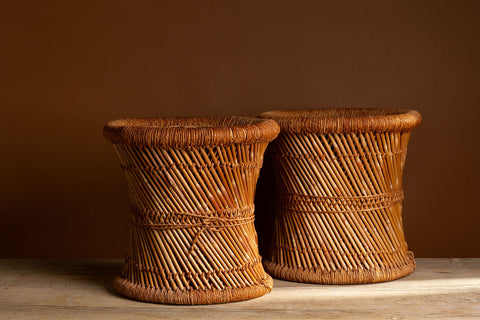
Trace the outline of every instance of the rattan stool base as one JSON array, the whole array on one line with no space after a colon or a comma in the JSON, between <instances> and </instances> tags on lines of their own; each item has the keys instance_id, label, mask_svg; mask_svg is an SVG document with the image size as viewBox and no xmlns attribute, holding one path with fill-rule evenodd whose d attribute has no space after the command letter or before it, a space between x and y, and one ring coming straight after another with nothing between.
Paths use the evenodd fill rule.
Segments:
<instances>
[{"instance_id":1,"label":"rattan stool base","mask_svg":"<svg viewBox=\"0 0 480 320\"><path fill-rule=\"evenodd\" d=\"M242 288L219 290L189 290L179 291L160 289L145 287L117 276L114 280L114 286L115 290L123 295L136 300L158 303L169 304L191 305L212 304L218 304L239 301L247 300L259 297L271 292L273 284L273 280L267 274L265 278L260 280L258 284Z\"/></svg>"},{"instance_id":2,"label":"rattan stool base","mask_svg":"<svg viewBox=\"0 0 480 320\"><path fill-rule=\"evenodd\" d=\"M416 266L413 253L409 251L406 258L405 264L398 267L380 268L369 270L364 269L360 270L341 270L329 272L295 268L287 266L283 266L270 261L264 261L264 267L267 272L274 277L285 280L299 282L323 284L360 284L390 281L404 277L410 274L414 271Z\"/></svg>"}]
</instances>

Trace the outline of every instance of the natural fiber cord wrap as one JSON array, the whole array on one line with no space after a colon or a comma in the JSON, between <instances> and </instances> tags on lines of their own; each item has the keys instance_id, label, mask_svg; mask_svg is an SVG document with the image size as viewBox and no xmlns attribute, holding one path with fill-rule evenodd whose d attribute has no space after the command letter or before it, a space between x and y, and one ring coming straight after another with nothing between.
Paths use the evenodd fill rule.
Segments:
<instances>
[{"instance_id":1,"label":"natural fiber cord wrap","mask_svg":"<svg viewBox=\"0 0 480 320\"><path fill-rule=\"evenodd\" d=\"M153 146L166 148L197 147L225 145L235 143L248 143L271 142L278 134L278 125L273 121L269 121L252 118L242 117L205 117L201 118L189 117L175 117L169 118L129 119L123 119L111 121L106 124L104 130L105 137L114 144L126 144L138 146Z\"/></svg>"},{"instance_id":2,"label":"natural fiber cord wrap","mask_svg":"<svg viewBox=\"0 0 480 320\"><path fill-rule=\"evenodd\" d=\"M327 108L323 109L299 110L273 111L262 113L260 117L266 119L273 119L279 123L282 132L295 133L316 133L320 134L333 133L366 132L403 132L410 131L417 127L421 122L421 115L415 110L392 109L358 108Z\"/></svg>"},{"instance_id":3,"label":"natural fiber cord wrap","mask_svg":"<svg viewBox=\"0 0 480 320\"><path fill-rule=\"evenodd\" d=\"M421 114L412 110L386 109L318 109L310 110L272 111L261 114L259 118L268 118L277 121L281 128L281 134L272 144L270 150L274 165L278 190L277 209L273 240L268 260L264 262L265 270L275 277L293 281L332 284L353 284L378 282L392 280L410 274L415 268L414 254L408 251L402 225L402 176L410 132L421 123Z\"/></svg>"},{"instance_id":4,"label":"natural fiber cord wrap","mask_svg":"<svg viewBox=\"0 0 480 320\"><path fill-rule=\"evenodd\" d=\"M129 187L132 226L129 249L121 275L114 280L114 288L122 294L132 298L145 301L174 304L206 304L232 302L258 297L270 292L272 287L272 278L265 273L258 251L257 237L254 225L254 198L256 184L267 144L277 136L279 128L275 121L236 117L223 118L190 118L132 119L111 121L105 126L104 133L107 139L113 142Z\"/></svg>"}]
</instances>

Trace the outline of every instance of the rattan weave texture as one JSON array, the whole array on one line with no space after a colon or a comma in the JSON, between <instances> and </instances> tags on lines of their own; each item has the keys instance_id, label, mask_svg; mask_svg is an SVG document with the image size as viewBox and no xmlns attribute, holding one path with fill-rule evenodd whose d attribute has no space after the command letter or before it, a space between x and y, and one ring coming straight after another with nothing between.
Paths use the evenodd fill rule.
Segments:
<instances>
[{"instance_id":1,"label":"rattan weave texture","mask_svg":"<svg viewBox=\"0 0 480 320\"><path fill-rule=\"evenodd\" d=\"M114 143L129 188L132 224L130 245L122 273L114 282L117 291L129 297L145 301L174 304L201 304L222 303L250 299L271 292L272 280L264 271L258 251L257 237L254 225L254 198L256 183L263 160L263 155L269 141L275 138L280 129L274 121L237 117L222 118L179 118L118 120L107 123L104 129L105 138Z\"/></svg>"},{"instance_id":2,"label":"rattan weave texture","mask_svg":"<svg viewBox=\"0 0 480 320\"><path fill-rule=\"evenodd\" d=\"M278 192L277 206L273 242L268 260L264 263L266 270L275 277L294 281L331 284L349 284L378 282L392 280L409 274L415 269L415 263L412 252L408 251L402 223L402 178L410 132L421 123L421 114L412 110L386 109L318 109L312 110L274 111L264 113L259 117L273 119L280 124L281 134L272 144L271 151L275 169Z\"/></svg>"}]
</instances>

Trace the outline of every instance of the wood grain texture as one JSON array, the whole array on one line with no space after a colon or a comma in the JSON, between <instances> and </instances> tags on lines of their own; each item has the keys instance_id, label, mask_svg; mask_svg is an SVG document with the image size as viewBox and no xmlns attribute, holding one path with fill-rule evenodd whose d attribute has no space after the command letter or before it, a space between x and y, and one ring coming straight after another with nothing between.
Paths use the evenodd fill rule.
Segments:
<instances>
[{"instance_id":1,"label":"wood grain texture","mask_svg":"<svg viewBox=\"0 0 480 320\"><path fill-rule=\"evenodd\" d=\"M222 305L200 306L176 306L137 302L117 295L112 289L112 278L120 271L121 260L0 260L0 319L185 319L189 318L204 319L390 319L480 319L480 259L417 259L417 270L408 277L391 282L363 285L321 285L298 283L275 280L273 293L253 300Z\"/></svg>"}]
</instances>

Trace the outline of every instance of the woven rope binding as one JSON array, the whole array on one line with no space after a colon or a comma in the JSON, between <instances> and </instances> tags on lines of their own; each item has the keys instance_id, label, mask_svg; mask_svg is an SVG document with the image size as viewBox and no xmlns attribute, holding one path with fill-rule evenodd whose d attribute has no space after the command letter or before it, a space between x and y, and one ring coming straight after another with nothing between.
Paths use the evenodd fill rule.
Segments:
<instances>
[{"instance_id":1,"label":"woven rope binding","mask_svg":"<svg viewBox=\"0 0 480 320\"><path fill-rule=\"evenodd\" d=\"M396 109L368 108L325 108L323 109L313 109L274 111L262 113L260 117L266 119L272 119L278 122L281 128L282 132L297 133L337 133L360 132L396 132L411 131L419 125L422 119L420 113L414 110Z\"/></svg>"},{"instance_id":2,"label":"woven rope binding","mask_svg":"<svg viewBox=\"0 0 480 320\"><path fill-rule=\"evenodd\" d=\"M233 117L183 117L161 118L129 119L121 119L108 122L104 128L104 136L111 142L115 144L126 144L138 146L153 146L166 148L170 148L214 146L238 143L248 143L271 142L278 134L278 125L273 121L269 121L252 118L231 116Z\"/></svg>"}]
</instances>

